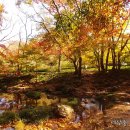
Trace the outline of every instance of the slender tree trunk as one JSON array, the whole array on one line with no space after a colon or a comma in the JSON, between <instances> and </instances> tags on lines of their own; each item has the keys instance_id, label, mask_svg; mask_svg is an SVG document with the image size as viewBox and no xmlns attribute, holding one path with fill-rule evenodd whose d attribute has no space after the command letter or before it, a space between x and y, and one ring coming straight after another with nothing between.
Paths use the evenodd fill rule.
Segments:
<instances>
[{"instance_id":1,"label":"slender tree trunk","mask_svg":"<svg viewBox=\"0 0 130 130\"><path fill-rule=\"evenodd\" d=\"M25 67L27 73L28 71L28 64L27 60L28 60L27 56L25 58L26 62L26 66Z\"/></svg>"},{"instance_id":2,"label":"slender tree trunk","mask_svg":"<svg viewBox=\"0 0 130 130\"><path fill-rule=\"evenodd\" d=\"M36 71L35 69L36 73L35 71L36 75L36 84L38 81L38 66L36 61L36 67L35 65Z\"/></svg>"},{"instance_id":3,"label":"slender tree trunk","mask_svg":"<svg viewBox=\"0 0 130 130\"><path fill-rule=\"evenodd\" d=\"M112 51L112 70L115 70L116 68L116 58L115 47Z\"/></svg>"},{"instance_id":4,"label":"slender tree trunk","mask_svg":"<svg viewBox=\"0 0 130 130\"><path fill-rule=\"evenodd\" d=\"M58 72L61 72L61 54L59 54L58 59Z\"/></svg>"},{"instance_id":5,"label":"slender tree trunk","mask_svg":"<svg viewBox=\"0 0 130 130\"><path fill-rule=\"evenodd\" d=\"M101 71L105 71L104 64L104 51L102 47L101 50L100 63Z\"/></svg>"},{"instance_id":6,"label":"slender tree trunk","mask_svg":"<svg viewBox=\"0 0 130 130\"><path fill-rule=\"evenodd\" d=\"M18 62L17 67L17 75L20 75L20 66Z\"/></svg>"},{"instance_id":7,"label":"slender tree trunk","mask_svg":"<svg viewBox=\"0 0 130 130\"><path fill-rule=\"evenodd\" d=\"M105 69L107 73L108 68L108 64L110 51L110 48L108 48L108 50L106 58L106 64Z\"/></svg>"},{"instance_id":8,"label":"slender tree trunk","mask_svg":"<svg viewBox=\"0 0 130 130\"><path fill-rule=\"evenodd\" d=\"M98 67L97 65L98 68L99 73L101 70L100 66L100 62L98 60Z\"/></svg>"},{"instance_id":9,"label":"slender tree trunk","mask_svg":"<svg viewBox=\"0 0 130 130\"><path fill-rule=\"evenodd\" d=\"M79 63L78 72L78 76L81 77L82 71L82 57L80 55L79 59Z\"/></svg>"},{"instance_id":10,"label":"slender tree trunk","mask_svg":"<svg viewBox=\"0 0 130 130\"><path fill-rule=\"evenodd\" d=\"M74 62L73 60L73 63L75 70L74 74L78 74L78 67L75 60Z\"/></svg>"},{"instance_id":11,"label":"slender tree trunk","mask_svg":"<svg viewBox=\"0 0 130 130\"><path fill-rule=\"evenodd\" d=\"M118 70L122 69L121 68L121 58L120 60L121 56L120 51L118 54Z\"/></svg>"},{"instance_id":12,"label":"slender tree trunk","mask_svg":"<svg viewBox=\"0 0 130 130\"><path fill-rule=\"evenodd\" d=\"M95 59L97 63L97 67L99 72L101 71L100 66L100 58L98 57L100 57L98 52L94 51Z\"/></svg>"},{"instance_id":13,"label":"slender tree trunk","mask_svg":"<svg viewBox=\"0 0 130 130\"><path fill-rule=\"evenodd\" d=\"M98 60L97 62L97 66L99 73L101 71L100 62L100 60Z\"/></svg>"},{"instance_id":14,"label":"slender tree trunk","mask_svg":"<svg viewBox=\"0 0 130 130\"><path fill-rule=\"evenodd\" d=\"M37 99L36 101L36 107L38 104Z\"/></svg>"}]
</instances>

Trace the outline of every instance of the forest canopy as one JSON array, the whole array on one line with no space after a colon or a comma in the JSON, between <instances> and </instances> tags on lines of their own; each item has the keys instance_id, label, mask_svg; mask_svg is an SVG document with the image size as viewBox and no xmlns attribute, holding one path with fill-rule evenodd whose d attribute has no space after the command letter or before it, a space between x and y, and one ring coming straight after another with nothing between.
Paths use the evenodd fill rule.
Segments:
<instances>
[{"instance_id":1,"label":"forest canopy","mask_svg":"<svg viewBox=\"0 0 130 130\"><path fill-rule=\"evenodd\" d=\"M11 47L4 47L3 43L1 46L1 56L3 59L1 62L1 70L6 69L11 67L12 71L28 71L36 69L44 69L41 64L43 62L44 66L49 65L58 66L56 69L59 73L67 60L67 64L73 68L74 68L74 73L80 76L82 71L85 66L97 68L99 72L100 71L107 71L111 69L114 70L120 70L122 66L129 66L129 36L129 10L128 6L130 1L118 0L112 0L114 1L106 0L94 0L96 1L86 0L82 1L78 0L73 0L69 1L65 0L52 0L48 1L44 0L17 0L16 5L18 9L22 9L21 5L23 4L33 9L35 13L31 15L29 11L23 12L26 17L25 21L21 18L20 18L26 33L25 34L25 41L22 41L21 34L19 31L19 41L15 41L17 46L15 49ZM37 35L31 37L33 29L32 28L29 34L27 27L28 27L28 19L36 23L37 29L42 31ZM39 7L39 11L33 6L37 4ZM1 14L4 9L4 5L1 5Z\"/></svg>"}]
</instances>

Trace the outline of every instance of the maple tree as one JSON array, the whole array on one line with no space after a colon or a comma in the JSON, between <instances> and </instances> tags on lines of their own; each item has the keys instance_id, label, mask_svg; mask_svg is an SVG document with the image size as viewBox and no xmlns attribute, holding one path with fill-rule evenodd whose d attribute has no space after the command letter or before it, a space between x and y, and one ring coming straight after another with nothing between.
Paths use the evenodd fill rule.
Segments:
<instances>
[{"instance_id":1,"label":"maple tree","mask_svg":"<svg viewBox=\"0 0 130 130\"><path fill-rule=\"evenodd\" d=\"M64 36L71 35L72 37L76 37L78 40L77 35L79 38L80 44L84 44L83 47L85 47L87 42L89 42L88 38L91 38L91 42L94 43L90 46L97 46L98 48L94 49L95 51L96 56L99 68L99 70L103 71L106 69L107 72L107 69L110 52L111 51L113 68L114 70L117 64L118 64L118 68L120 68L120 59L119 52L116 54L116 47L120 46L121 38L123 36L127 37L128 36L124 34L124 24L126 24L126 22L129 22L128 17L129 15L124 6L124 1L117 1L119 2L113 1L114 2L108 1L103 1L105 2L100 1L96 1L92 2L93 1L82 2L79 6L79 1L71 1L71 7L69 1L68 3L68 7L64 5L63 6L63 2L56 3L59 1L51 1L52 3L51 2L52 11L56 12L57 16L58 16L56 24L56 29L58 28L63 37ZM75 45L77 45L78 51L81 48L78 41L74 40L72 45L74 46L70 49L70 47L68 43L68 48L69 48L68 52L75 49ZM122 50L128 42L128 41L129 36L126 41L126 43L123 39L124 45L121 45ZM62 6L64 7L64 11L60 11L57 7ZM67 38L70 43L72 43L72 39L71 41L69 36L68 38ZM104 60L106 59L106 63L106 67L104 67ZM116 56L117 54L118 56L118 63L116 63L117 61ZM106 49L108 49L107 56L105 51ZM79 31L82 34L76 33L78 34L74 33ZM71 15L69 13L68 9L70 9ZM72 29L71 26L75 26ZM82 41L81 39L83 39L83 43ZM77 56L78 52L76 52ZM106 54L106 58L103 56L105 56ZM73 34L71 33L74 32ZM73 55L74 57L74 52Z\"/></svg>"},{"instance_id":2,"label":"maple tree","mask_svg":"<svg viewBox=\"0 0 130 130\"><path fill-rule=\"evenodd\" d=\"M116 66L116 54L115 49L118 45L119 47L120 38L123 34L124 36L124 31L123 24L125 24L127 19L129 15L127 11L125 10L123 1L115 2L106 1L103 3L96 3L96 7L94 2L91 7L94 11L95 14L93 15L92 16L90 24L93 26L93 38L94 36L93 42L95 46L94 49L94 53L98 64L99 70L104 71L106 70L107 71L108 62L110 54L110 52L111 50L113 70ZM106 60L106 63L104 63L105 61ZM107 53L106 51L107 49ZM106 54L106 58L105 57ZM111 6L108 6L109 5Z\"/></svg>"},{"instance_id":3,"label":"maple tree","mask_svg":"<svg viewBox=\"0 0 130 130\"><path fill-rule=\"evenodd\" d=\"M54 7L52 11L56 10L56 14L55 12L54 17L56 20L56 28L54 29L53 38L50 39L53 39L53 42L56 42L57 46L58 44L63 55L64 54L74 65L75 69L75 73L79 75L79 76L81 75L82 57L81 51L85 45L83 44L86 44L85 40L87 36L85 34L84 27L87 31L87 27L84 26L81 21L78 21L78 16L79 15L80 17L80 13L78 12L78 9L76 12L64 10L63 12L60 12L56 4L54 0L53 3L55 8L54 10ZM77 8L73 8L74 11ZM79 13L79 14L77 15L74 14L78 13ZM72 12L74 13L71 13Z\"/></svg>"},{"instance_id":4,"label":"maple tree","mask_svg":"<svg viewBox=\"0 0 130 130\"><path fill-rule=\"evenodd\" d=\"M40 27L46 31L43 33L43 37L39 40L37 45L39 45L44 51L50 55L57 55L59 60L58 64L59 64L58 70L60 71L61 61L61 55L68 57L66 58L73 63L75 70L75 74L81 75L82 67L82 57L85 57L86 53L88 50L93 52L95 59L96 67L97 65L99 71L107 71L109 66L112 62L112 70L120 69L123 57L123 52L129 42L129 35L125 34L125 30L127 29L129 22L129 14L125 7L126 3L122 0L118 1L111 1L107 0L103 1L101 0L93 1L89 0L85 1L74 0L70 1L64 0L34 0L26 1L20 1L27 3L25 4L41 3L44 9L46 9L49 15L52 16L53 23L47 24L48 22L42 15L36 12L36 14L42 19L37 23L40 23ZM50 24L54 25L52 28ZM46 3L48 7L45 6Z\"/></svg>"}]
</instances>

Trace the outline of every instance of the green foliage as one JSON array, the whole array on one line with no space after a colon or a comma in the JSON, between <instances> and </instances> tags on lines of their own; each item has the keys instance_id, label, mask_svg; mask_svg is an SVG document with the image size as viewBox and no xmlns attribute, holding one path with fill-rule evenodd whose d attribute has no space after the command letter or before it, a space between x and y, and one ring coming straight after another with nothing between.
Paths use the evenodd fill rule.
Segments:
<instances>
[{"instance_id":1,"label":"green foliage","mask_svg":"<svg viewBox=\"0 0 130 130\"><path fill-rule=\"evenodd\" d=\"M0 89L4 92L8 91L7 90L7 86L1 86Z\"/></svg>"},{"instance_id":2,"label":"green foliage","mask_svg":"<svg viewBox=\"0 0 130 130\"><path fill-rule=\"evenodd\" d=\"M19 116L20 118L25 120L28 121L32 121L36 120L36 116L37 116L34 109L25 109L21 111L20 110Z\"/></svg>"},{"instance_id":3,"label":"green foliage","mask_svg":"<svg viewBox=\"0 0 130 130\"><path fill-rule=\"evenodd\" d=\"M48 72L48 69L38 69L40 70L36 70L35 72Z\"/></svg>"},{"instance_id":4,"label":"green foliage","mask_svg":"<svg viewBox=\"0 0 130 130\"><path fill-rule=\"evenodd\" d=\"M68 12L68 16L67 17L63 14L65 13L63 11L62 15L59 16L57 13L55 16L55 18L57 22L56 23L56 30L61 31L62 31L62 28L65 32L69 32L68 31L73 29L73 22L71 21L73 17L73 14Z\"/></svg>"},{"instance_id":5,"label":"green foliage","mask_svg":"<svg viewBox=\"0 0 130 130\"><path fill-rule=\"evenodd\" d=\"M72 106L76 106L78 103L78 99L76 98L69 98L69 100L67 104Z\"/></svg>"},{"instance_id":6,"label":"green foliage","mask_svg":"<svg viewBox=\"0 0 130 130\"><path fill-rule=\"evenodd\" d=\"M46 107L48 106L44 107L46 106L42 107L32 108L25 109L19 112L19 117L25 121L26 122L31 122L31 123L39 121L42 119L45 119L52 116L52 108L50 107Z\"/></svg>"},{"instance_id":7,"label":"green foliage","mask_svg":"<svg viewBox=\"0 0 130 130\"><path fill-rule=\"evenodd\" d=\"M41 92L35 91L32 91L28 92L25 94L28 98L37 100L41 98Z\"/></svg>"},{"instance_id":8,"label":"green foliage","mask_svg":"<svg viewBox=\"0 0 130 130\"><path fill-rule=\"evenodd\" d=\"M8 111L6 112L5 112L1 115L0 116L0 124L7 124L14 121L14 120L18 119L16 113Z\"/></svg>"}]
</instances>

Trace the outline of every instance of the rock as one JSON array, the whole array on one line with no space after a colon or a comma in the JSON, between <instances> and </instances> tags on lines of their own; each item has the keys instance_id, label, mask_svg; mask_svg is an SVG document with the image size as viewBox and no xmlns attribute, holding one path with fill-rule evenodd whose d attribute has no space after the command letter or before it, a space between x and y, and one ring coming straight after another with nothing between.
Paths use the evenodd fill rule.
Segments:
<instances>
[{"instance_id":1,"label":"rock","mask_svg":"<svg viewBox=\"0 0 130 130\"><path fill-rule=\"evenodd\" d=\"M56 114L61 117L65 118L74 119L75 116L74 109L68 105L58 104L56 108Z\"/></svg>"},{"instance_id":2,"label":"rock","mask_svg":"<svg viewBox=\"0 0 130 130\"><path fill-rule=\"evenodd\" d=\"M4 113L6 111L4 110L0 110L0 115Z\"/></svg>"},{"instance_id":3,"label":"rock","mask_svg":"<svg viewBox=\"0 0 130 130\"><path fill-rule=\"evenodd\" d=\"M5 98L1 98L0 103L0 105L5 104L7 102Z\"/></svg>"},{"instance_id":4,"label":"rock","mask_svg":"<svg viewBox=\"0 0 130 130\"><path fill-rule=\"evenodd\" d=\"M80 115L77 115L75 120L74 123L79 123L80 121Z\"/></svg>"},{"instance_id":5,"label":"rock","mask_svg":"<svg viewBox=\"0 0 130 130\"><path fill-rule=\"evenodd\" d=\"M82 120L87 119L90 115L90 113L86 110L85 109L82 113L81 118L82 116Z\"/></svg>"},{"instance_id":6,"label":"rock","mask_svg":"<svg viewBox=\"0 0 130 130\"><path fill-rule=\"evenodd\" d=\"M98 107L99 103L94 99L83 99L81 102L81 106L85 108L86 109L91 110L89 109L97 108L98 110L99 106Z\"/></svg>"},{"instance_id":7,"label":"rock","mask_svg":"<svg viewBox=\"0 0 130 130\"><path fill-rule=\"evenodd\" d=\"M99 107L99 103L96 99L92 98L85 98L81 100L81 105L84 109L82 112L81 116L83 120L84 119L87 118L91 115L97 114L99 111L103 111Z\"/></svg>"},{"instance_id":8,"label":"rock","mask_svg":"<svg viewBox=\"0 0 130 130\"><path fill-rule=\"evenodd\" d=\"M130 102L125 102L122 104L126 105L130 105Z\"/></svg>"},{"instance_id":9,"label":"rock","mask_svg":"<svg viewBox=\"0 0 130 130\"><path fill-rule=\"evenodd\" d=\"M14 128L10 127L6 128L2 129L4 130L16 130Z\"/></svg>"}]
</instances>

